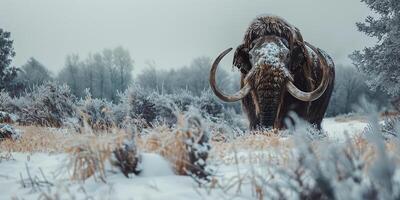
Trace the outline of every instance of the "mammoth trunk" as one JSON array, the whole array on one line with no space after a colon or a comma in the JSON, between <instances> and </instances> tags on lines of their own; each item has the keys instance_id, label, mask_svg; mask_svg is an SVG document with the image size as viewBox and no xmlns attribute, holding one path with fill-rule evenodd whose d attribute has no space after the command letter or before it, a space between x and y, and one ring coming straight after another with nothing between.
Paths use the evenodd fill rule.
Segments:
<instances>
[{"instance_id":1,"label":"mammoth trunk","mask_svg":"<svg viewBox=\"0 0 400 200\"><path fill-rule=\"evenodd\" d=\"M280 90L259 90L257 93L259 100L259 110L260 108L259 118L260 126L263 127L273 127L275 120L276 119L279 105L280 97Z\"/></svg>"},{"instance_id":2,"label":"mammoth trunk","mask_svg":"<svg viewBox=\"0 0 400 200\"><path fill-rule=\"evenodd\" d=\"M263 74L260 78L256 88L256 92L258 104L259 113L258 114L259 122L259 126L263 128L269 128L273 127L279 111L279 107L281 99L282 90L284 86L285 79L280 70L279 70L273 68L268 70L268 72ZM279 128L278 126L274 128Z\"/></svg>"}]
</instances>

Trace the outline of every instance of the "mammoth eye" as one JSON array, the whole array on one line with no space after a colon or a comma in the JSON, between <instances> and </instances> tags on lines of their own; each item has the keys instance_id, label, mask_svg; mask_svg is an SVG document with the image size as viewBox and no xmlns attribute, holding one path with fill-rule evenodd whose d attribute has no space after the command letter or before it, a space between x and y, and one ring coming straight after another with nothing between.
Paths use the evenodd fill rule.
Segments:
<instances>
[{"instance_id":1,"label":"mammoth eye","mask_svg":"<svg viewBox=\"0 0 400 200\"><path fill-rule=\"evenodd\" d=\"M289 44L287 40L282 40L282 43L288 48L289 48Z\"/></svg>"}]
</instances>

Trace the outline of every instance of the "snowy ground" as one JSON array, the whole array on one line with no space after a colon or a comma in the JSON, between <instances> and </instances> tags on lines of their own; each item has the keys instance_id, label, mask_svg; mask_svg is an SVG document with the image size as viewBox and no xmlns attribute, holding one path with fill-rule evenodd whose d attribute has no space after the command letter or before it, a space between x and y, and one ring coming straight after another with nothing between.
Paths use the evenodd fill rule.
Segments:
<instances>
[{"instance_id":1,"label":"snowy ground","mask_svg":"<svg viewBox=\"0 0 400 200\"><path fill-rule=\"evenodd\" d=\"M200 188L196 182L190 177L174 175L173 171L166 160L155 154L143 154L143 173L139 176L133 176L128 179L115 169L108 167L106 183L90 178L85 182L71 181L69 172L66 166L68 154L57 154L37 153L33 154L21 153L12 153L11 159L2 159L0 163L0 199L9 199L13 197L17 199L136 199L229 199L247 199L256 197L243 185L242 192L238 194L236 191L226 192L222 188L218 189L209 190L205 188ZM346 137L346 133L352 135L360 133L366 125L362 120L341 120L330 118L323 121L323 128L328 132L328 136L334 140L340 140ZM238 168L245 168L248 166L242 165L238 166L222 164L218 167L217 176L221 181L226 180L236 175ZM219 163L215 160L210 162Z\"/></svg>"},{"instance_id":2,"label":"snowy ground","mask_svg":"<svg viewBox=\"0 0 400 200\"><path fill-rule=\"evenodd\" d=\"M345 120L334 118L328 118L323 120L322 126L325 131L327 131L328 135L331 139L335 139L342 140L346 138L347 136L345 135L353 135L360 134L364 129L367 125L367 123L362 120L356 119L355 120L349 119Z\"/></svg>"}]
</instances>

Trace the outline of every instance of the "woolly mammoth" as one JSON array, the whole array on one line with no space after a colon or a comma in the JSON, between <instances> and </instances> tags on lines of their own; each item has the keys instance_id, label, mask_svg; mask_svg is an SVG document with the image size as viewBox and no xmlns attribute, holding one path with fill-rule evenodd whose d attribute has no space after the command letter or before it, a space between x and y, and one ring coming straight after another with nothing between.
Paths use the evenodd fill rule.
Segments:
<instances>
[{"instance_id":1,"label":"woolly mammoth","mask_svg":"<svg viewBox=\"0 0 400 200\"><path fill-rule=\"evenodd\" d=\"M299 30L280 17L274 16L263 16L255 19L250 25L245 35L243 44L238 47L234 55L233 65L237 67L241 73L241 90L232 95L227 95L218 88L216 82L216 72L218 65L222 58L232 50L232 48L226 50L217 57L212 66L210 74L210 84L213 91L217 97L226 102L233 102L241 100L243 109L249 120L251 129L266 128L272 127L279 129L285 128L284 119L291 119L289 114L292 110L301 118L321 128L321 123L329 103L334 85L335 72L333 60L323 51L304 41Z\"/></svg>"}]
</instances>

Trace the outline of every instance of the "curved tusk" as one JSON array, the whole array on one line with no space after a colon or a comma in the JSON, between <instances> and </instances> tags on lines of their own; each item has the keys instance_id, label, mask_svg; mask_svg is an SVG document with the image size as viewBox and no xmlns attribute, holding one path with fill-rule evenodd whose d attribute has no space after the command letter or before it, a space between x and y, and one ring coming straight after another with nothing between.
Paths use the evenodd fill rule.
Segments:
<instances>
[{"instance_id":1,"label":"curved tusk","mask_svg":"<svg viewBox=\"0 0 400 200\"><path fill-rule=\"evenodd\" d=\"M211 88L216 96L223 101L228 102L234 102L238 101L242 99L250 93L251 89L250 83L246 83L242 89L233 95L227 95L220 91L216 85L216 72L218 65L224 56L229 53L232 49L231 47L223 52L217 57L212 66L210 71L210 75L209 79Z\"/></svg>"},{"instance_id":2,"label":"curved tusk","mask_svg":"<svg viewBox=\"0 0 400 200\"><path fill-rule=\"evenodd\" d=\"M293 83L294 82L288 81L288 82L286 86L289 93L294 97L302 101L308 102L317 100L319 98L324 94L329 84L330 80L329 71L330 71L327 63L324 56L322 56L320 52L317 49L316 53L321 57L322 63L322 73L323 77L322 78L321 83L318 87L318 88L311 92L306 92L302 91L296 87Z\"/></svg>"}]
</instances>

